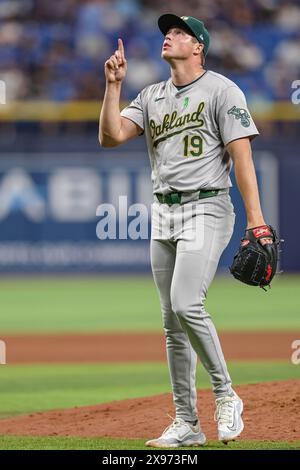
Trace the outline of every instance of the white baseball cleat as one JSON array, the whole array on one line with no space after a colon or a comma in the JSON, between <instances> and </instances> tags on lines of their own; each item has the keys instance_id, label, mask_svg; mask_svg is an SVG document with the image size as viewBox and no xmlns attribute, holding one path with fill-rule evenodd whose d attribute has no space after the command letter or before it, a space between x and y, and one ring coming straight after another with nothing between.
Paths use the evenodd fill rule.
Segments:
<instances>
[{"instance_id":1,"label":"white baseball cleat","mask_svg":"<svg viewBox=\"0 0 300 470\"><path fill-rule=\"evenodd\" d=\"M194 426L180 418L176 418L171 425L167 427L159 438L147 441L145 445L149 447L164 448L175 448L183 446L200 446L204 445L206 441L206 437L202 432L199 423Z\"/></svg>"},{"instance_id":2,"label":"white baseball cleat","mask_svg":"<svg viewBox=\"0 0 300 470\"><path fill-rule=\"evenodd\" d=\"M235 392L233 396L227 396L217 399L216 400L216 405L215 420L218 424L218 436L219 440L226 444L227 442L235 440L242 432L244 428L244 424L241 416L243 412L243 402Z\"/></svg>"}]
</instances>

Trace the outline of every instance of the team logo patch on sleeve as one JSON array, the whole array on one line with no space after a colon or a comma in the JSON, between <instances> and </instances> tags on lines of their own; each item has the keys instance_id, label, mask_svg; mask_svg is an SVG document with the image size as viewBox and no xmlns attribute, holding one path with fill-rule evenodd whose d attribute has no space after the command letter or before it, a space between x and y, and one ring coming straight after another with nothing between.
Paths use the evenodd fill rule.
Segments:
<instances>
[{"instance_id":1,"label":"team logo patch on sleeve","mask_svg":"<svg viewBox=\"0 0 300 470\"><path fill-rule=\"evenodd\" d=\"M250 125L250 115L247 110L246 110L242 108L238 108L235 106L234 106L226 113L229 115L233 115L237 120L240 119L243 127L249 127Z\"/></svg>"}]
</instances>

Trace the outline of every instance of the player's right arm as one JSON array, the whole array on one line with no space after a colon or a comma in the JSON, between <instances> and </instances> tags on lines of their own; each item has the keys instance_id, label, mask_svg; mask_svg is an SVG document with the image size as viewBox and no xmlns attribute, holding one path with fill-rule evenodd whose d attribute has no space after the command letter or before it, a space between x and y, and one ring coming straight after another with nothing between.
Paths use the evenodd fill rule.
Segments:
<instances>
[{"instance_id":1,"label":"player's right arm","mask_svg":"<svg viewBox=\"0 0 300 470\"><path fill-rule=\"evenodd\" d=\"M105 94L100 115L99 126L99 142L104 147L115 147L141 134L142 130L137 124L130 120L121 116L120 111L120 98L122 82L126 76L127 68L127 62L125 58L123 42L120 38L118 41L118 49L105 63L105 67L106 87Z\"/></svg>"}]
</instances>

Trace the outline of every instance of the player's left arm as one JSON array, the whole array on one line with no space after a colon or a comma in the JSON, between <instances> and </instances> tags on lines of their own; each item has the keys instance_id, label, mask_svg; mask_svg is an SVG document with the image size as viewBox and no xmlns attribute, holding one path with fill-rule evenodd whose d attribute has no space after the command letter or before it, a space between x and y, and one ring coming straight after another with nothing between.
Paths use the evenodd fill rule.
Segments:
<instances>
[{"instance_id":1,"label":"player's left arm","mask_svg":"<svg viewBox=\"0 0 300 470\"><path fill-rule=\"evenodd\" d=\"M247 217L247 228L256 227L266 224L262 213L255 169L252 157L252 153L250 139L247 137L234 140L228 144L226 148L229 153L234 165L236 181L244 203Z\"/></svg>"}]
</instances>

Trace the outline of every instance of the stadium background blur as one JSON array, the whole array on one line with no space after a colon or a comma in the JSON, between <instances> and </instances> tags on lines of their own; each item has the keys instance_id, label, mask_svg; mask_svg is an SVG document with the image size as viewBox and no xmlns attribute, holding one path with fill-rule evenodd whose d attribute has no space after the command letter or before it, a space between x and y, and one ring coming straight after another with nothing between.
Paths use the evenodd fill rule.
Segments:
<instances>
[{"instance_id":1,"label":"stadium background blur","mask_svg":"<svg viewBox=\"0 0 300 470\"><path fill-rule=\"evenodd\" d=\"M234 2L227 0L187 0L183 5L181 1L147 0L142 1L134 0L55 0L50 2L45 0L0 0L1 31L0 40L1 78L9 83L8 101L30 99L55 100L98 100L102 99L104 83L103 63L116 47L118 37L124 37L129 65L127 78L123 90L123 100L132 99L146 85L164 80L168 73L168 66L160 58L162 38L155 22L160 13L171 10L179 14L192 15L203 19L212 35L211 46L207 65L235 81L245 92L249 100L261 103L270 100L286 100L291 82L299 75L300 65L300 1L258 0L245 0Z\"/></svg>"},{"instance_id":2,"label":"stadium background blur","mask_svg":"<svg viewBox=\"0 0 300 470\"><path fill-rule=\"evenodd\" d=\"M105 85L103 69L104 62L116 48L118 36L123 38L128 62L128 73L122 89L123 106L146 85L169 77L168 65L160 58L162 37L157 27L157 16L166 11L203 18L211 34L211 46L205 67L226 75L237 83L244 91L261 134L253 145L264 211L267 221L275 225L287 241L282 260L284 270L300 270L300 259L297 234L300 223L295 218L294 209L299 200L297 196L300 168L298 159L300 106L292 103L292 83L300 77L300 6L298 1L258 0L220 0L186 1L183 7L180 1L96 0L63 0L48 2L44 0L0 0L0 78L6 85L6 105L0 105L0 217L2 229L0 235L0 272L108 272L149 271L148 240L98 240L96 236L96 209L99 204L112 202L117 209L120 195L128 196L128 206L134 203L146 203L150 214L151 194L149 164L143 137L113 151L100 148L97 138L98 118ZM220 264L221 269L227 268L244 228L245 218L240 196L234 187L232 194L238 215L235 235Z\"/></svg>"}]
</instances>

